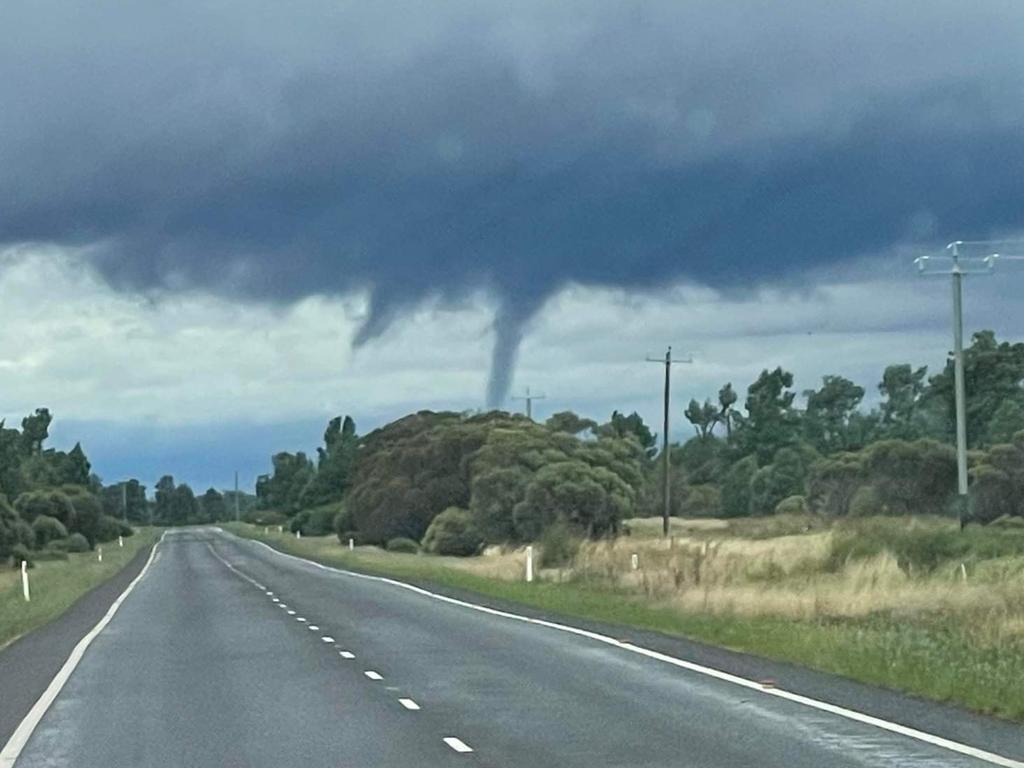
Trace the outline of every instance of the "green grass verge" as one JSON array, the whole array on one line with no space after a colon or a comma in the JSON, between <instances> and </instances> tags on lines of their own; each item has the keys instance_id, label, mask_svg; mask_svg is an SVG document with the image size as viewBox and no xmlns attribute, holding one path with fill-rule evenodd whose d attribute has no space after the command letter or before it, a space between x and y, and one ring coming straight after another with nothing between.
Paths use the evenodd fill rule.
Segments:
<instances>
[{"instance_id":1,"label":"green grass verge","mask_svg":"<svg viewBox=\"0 0 1024 768\"><path fill-rule=\"evenodd\" d=\"M333 537L295 539L291 534L264 533L262 528L230 523L224 527L241 536L261 540L281 550L327 564L398 578L418 579L515 602L565 616L584 618L666 633L833 673L852 679L937 700L955 703L973 710L1024 722L1024 642L1001 648L978 648L954 616L915 623L890 617L874 617L862 620L799 620L765 617L744 617L686 613L653 603L641 597L583 583L517 582L488 578L445 565L443 558L385 552L367 547L350 552Z\"/></svg>"},{"instance_id":2,"label":"green grass verge","mask_svg":"<svg viewBox=\"0 0 1024 768\"><path fill-rule=\"evenodd\" d=\"M68 560L47 560L38 562L29 572L31 602L23 600L20 571L5 563L0 573L0 649L22 635L54 619L73 605L82 595L115 575L127 565L139 550L150 546L161 532L154 528L143 528L124 540L124 548L119 548L116 542L103 544L103 562L98 562L96 552L68 554Z\"/></svg>"}]
</instances>

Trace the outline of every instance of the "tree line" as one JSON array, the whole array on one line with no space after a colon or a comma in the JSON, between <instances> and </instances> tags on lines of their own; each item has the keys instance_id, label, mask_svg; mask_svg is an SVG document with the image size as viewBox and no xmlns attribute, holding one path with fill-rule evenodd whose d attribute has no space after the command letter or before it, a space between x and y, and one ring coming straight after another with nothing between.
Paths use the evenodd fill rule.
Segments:
<instances>
[{"instance_id":1,"label":"tree line","mask_svg":"<svg viewBox=\"0 0 1024 768\"><path fill-rule=\"evenodd\" d=\"M629 517L659 514L663 503L657 437L636 413L614 412L602 423L566 410L541 423L507 412L467 413L422 411L402 418L360 437L351 416L331 420L315 459L302 452L274 454L271 472L258 478L252 521L286 523L294 530L316 535L336 531L339 537L363 543L465 554L491 543L527 541L548 535L599 536L618 532ZM694 430L693 438L672 446L671 510L678 516L734 516L794 513L842 515L947 513L955 493L953 371L951 362L931 377L927 368L898 363L883 370L875 407L864 408L865 388L839 375L824 375L819 387L798 392L791 371L764 370L742 395L729 382L711 399L690 401L682 413ZM999 342L991 331L977 332L965 354L972 519L985 523L1002 515L1024 515L1024 344Z\"/></svg>"}]
</instances>

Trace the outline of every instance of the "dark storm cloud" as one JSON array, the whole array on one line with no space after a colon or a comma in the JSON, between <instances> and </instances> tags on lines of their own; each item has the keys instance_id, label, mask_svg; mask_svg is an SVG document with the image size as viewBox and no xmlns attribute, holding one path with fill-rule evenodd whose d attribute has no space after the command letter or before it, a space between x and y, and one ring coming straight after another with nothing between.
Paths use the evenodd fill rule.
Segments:
<instances>
[{"instance_id":1,"label":"dark storm cloud","mask_svg":"<svg viewBox=\"0 0 1024 768\"><path fill-rule=\"evenodd\" d=\"M483 286L499 302L489 401L503 399L524 325L551 292L568 281L646 287L682 276L725 288L778 278L909 240L983 235L1023 224L1024 13L1016 3L864 2L855 4L651 3L287 3L238 0L215 3L9 2L0 11L7 38L0 52L0 243L41 241L90 246L98 264L115 283L136 286L200 286L276 300L364 288L372 291L371 313L356 342L372 339L417 301L433 295L455 300Z\"/></svg>"}]
</instances>

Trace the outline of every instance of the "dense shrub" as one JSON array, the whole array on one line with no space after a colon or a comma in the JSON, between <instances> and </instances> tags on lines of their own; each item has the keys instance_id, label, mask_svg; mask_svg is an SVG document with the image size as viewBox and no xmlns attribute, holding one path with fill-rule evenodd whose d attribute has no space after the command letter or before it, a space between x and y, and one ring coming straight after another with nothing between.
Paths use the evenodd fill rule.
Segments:
<instances>
[{"instance_id":1,"label":"dense shrub","mask_svg":"<svg viewBox=\"0 0 1024 768\"><path fill-rule=\"evenodd\" d=\"M540 538L540 566L545 567L557 567L569 564L575 556L579 547L579 539L574 537L565 523L558 521L545 529Z\"/></svg>"},{"instance_id":2,"label":"dense shrub","mask_svg":"<svg viewBox=\"0 0 1024 768\"><path fill-rule=\"evenodd\" d=\"M21 562L26 562L30 568L34 566L31 554L28 547L20 543L13 546L10 551L11 563L13 567L20 568Z\"/></svg>"},{"instance_id":3,"label":"dense shrub","mask_svg":"<svg viewBox=\"0 0 1024 768\"><path fill-rule=\"evenodd\" d=\"M722 517L738 517L750 514L750 508L751 494L750 490L751 480L758 470L756 457L748 456L733 464L726 472L722 485L721 494Z\"/></svg>"},{"instance_id":4,"label":"dense shrub","mask_svg":"<svg viewBox=\"0 0 1024 768\"><path fill-rule=\"evenodd\" d=\"M343 506L339 512L335 515L333 522L333 528L342 543L347 543L349 538L357 538L353 535L354 525L352 514L346 506Z\"/></svg>"},{"instance_id":5,"label":"dense shrub","mask_svg":"<svg viewBox=\"0 0 1024 768\"><path fill-rule=\"evenodd\" d=\"M45 515L38 515L32 523L32 527L34 534L36 547L43 548L50 544L54 540L67 538L68 532L66 528L58 519Z\"/></svg>"},{"instance_id":6,"label":"dense shrub","mask_svg":"<svg viewBox=\"0 0 1024 768\"><path fill-rule=\"evenodd\" d=\"M63 538L50 541L48 545L49 549L55 551L60 551L65 552L69 551L70 542L68 538Z\"/></svg>"},{"instance_id":7,"label":"dense shrub","mask_svg":"<svg viewBox=\"0 0 1024 768\"><path fill-rule=\"evenodd\" d=\"M791 495L780 501L776 506L774 512L779 515L786 514L805 514L808 510L805 497L801 495Z\"/></svg>"},{"instance_id":8,"label":"dense shrub","mask_svg":"<svg viewBox=\"0 0 1024 768\"><path fill-rule=\"evenodd\" d=\"M14 506L20 517L27 522L31 522L40 515L54 518L67 528L73 528L75 521L75 510L68 496L59 491L47 490L23 492L15 499Z\"/></svg>"},{"instance_id":9,"label":"dense shrub","mask_svg":"<svg viewBox=\"0 0 1024 768\"><path fill-rule=\"evenodd\" d=\"M338 512L337 504L321 506L313 509L309 511L308 519L302 529L303 535L314 536L323 536L328 535L334 531L334 522Z\"/></svg>"},{"instance_id":10,"label":"dense shrub","mask_svg":"<svg viewBox=\"0 0 1024 768\"><path fill-rule=\"evenodd\" d=\"M435 554L444 555L467 556L477 554L484 542L483 536L476 527L468 510L450 507L438 515L429 526L423 540L423 546L426 550Z\"/></svg>"},{"instance_id":11,"label":"dense shrub","mask_svg":"<svg viewBox=\"0 0 1024 768\"><path fill-rule=\"evenodd\" d=\"M79 533L72 533L67 540L67 548L69 552L76 553L80 553L90 551L91 547L85 536Z\"/></svg>"},{"instance_id":12,"label":"dense shrub","mask_svg":"<svg viewBox=\"0 0 1024 768\"><path fill-rule=\"evenodd\" d=\"M922 524L920 519L889 519L876 517L850 522L838 528L833 536L830 555L830 566L837 568L850 559L876 556L886 551L895 556L900 567L906 571L929 572L945 562L954 566L960 563L1014 555L1024 555L1024 530L972 526L961 531L951 524Z\"/></svg>"},{"instance_id":13,"label":"dense shrub","mask_svg":"<svg viewBox=\"0 0 1024 768\"><path fill-rule=\"evenodd\" d=\"M124 535L124 527L122 522L116 518L106 515L101 515L93 529L93 541L99 543L110 542ZM131 529L127 528L130 536Z\"/></svg>"},{"instance_id":14,"label":"dense shrub","mask_svg":"<svg viewBox=\"0 0 1024 768\"><path fill-rule=\"evenodd\" d=\"M47 561L56 561L67 560L68 556L67 552L59 548L50 547L45 549L34 551L31 555L36 562Z\"/></svg>"},{"instance_id":15,"label":"dense shrub","mask_svg":"<svg viewBox=\"0 0 1024 768\"><path fill-rule=\"evenodd\" d=\"M853 494L849 502L848 510L848 514L853 517L864 517L883 514L889 512L883 505L878 493L874 487L869 485L861 485Z\"/></svg>"},{"instance_id":16,"label":"dense shrub","mask_svg":"<svg viewBox=\"0 0 1024 768\"><path fill-rule=\"evenodd\" d=\"M415 553L419 552L419 544L411 539L401 537L397 537L388 541L386 545L386 549L391 552L408 553Z\"/></svg>"},{"instance_id":17,"label":"dense shrub","mask_svg":"<svg viewBox=\"0 0 1024 768\"><path fill-rule=\"evenodd\" d=\"M289 522L288 517L281 513L274 510L264 510L254 509L242 515L244 521L256 525L277 527L279 525L283 525Z\"/></svg>"},{"instance_id":18,"label":"dense shrub","mask_svg":"<svg viewBox=\"0 0 1024 768\"><path fill-rule=\"evenodd\" d=\"M684 517L718 517L721 513L722 504L720 491L717 486L709 484L701 484L685 486L679 504L679 514Z\"/></svg>"},{"instance_id":19,"label":"dense shrub","mask_svg":"<svg viewBox=\"0 0 1024 768\"><path fill-rule=\"evenodd\" d=\"M303 529L308 523L310 516L310 510L303 510L294 515L290 520L288 526L288 530L293 533L304 532Z\"/></svg>"}]
</instances>

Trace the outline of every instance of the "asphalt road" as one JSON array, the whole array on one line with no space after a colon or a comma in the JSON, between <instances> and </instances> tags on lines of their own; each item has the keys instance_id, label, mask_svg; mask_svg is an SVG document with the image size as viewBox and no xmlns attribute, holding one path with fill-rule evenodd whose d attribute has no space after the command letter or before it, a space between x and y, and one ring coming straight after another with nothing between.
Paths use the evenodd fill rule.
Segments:
<instances>
[{"instance_id":1,"label":"asphalt road","mask_svg":"<svg viewBox=\"0 0 1024 768\"><path fill-rule=\"evenodd\" d=\"M168 534L147 573L93 643L26 743L16 767L269 766L699 766L703 767L990 766L997 763L672 664L589 637L473 609L377 580L325 570L222 533L187 531ZM993 723L1005 746L1006 733Z\"/></svg>"}]
</instances>

